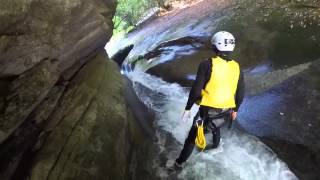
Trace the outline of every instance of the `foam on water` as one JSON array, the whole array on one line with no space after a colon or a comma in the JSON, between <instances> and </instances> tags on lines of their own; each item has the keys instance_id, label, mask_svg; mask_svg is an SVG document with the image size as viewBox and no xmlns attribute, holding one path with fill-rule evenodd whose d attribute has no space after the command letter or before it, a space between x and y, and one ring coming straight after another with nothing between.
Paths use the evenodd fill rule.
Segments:
<instances>
[{"instance_id":1,"label":"foam on water","mask_svg":"<svg viewBox=\"0 0 320 180\"><path fill-rule=\"evenodd\" d=\"M210 150L203 152L199 152L195 151L185 165L184 170L178 175L178 179L224 180L294 180L298 179L288 168L286 164L279 159L270 149L256 138L236 130L232 130L222 129L222 135L221 143L217 149ZM181 120L181 115L185 106L188 96L188 90L176 84L171 84L166 82L161 79L142 72L135 71L128 74L128 76L133 82L135 90L138 96L142 101L156 112L156 127L168 132L181 144L177 149L179 153L183 143L191 126L192 120L185 122ZM164 179L168 178L163 169L159 168ZM198 107L194 106L191 111L193 115L197 112ZM141 90L141 86L147 89L153 93L147 93ZM166 142L160 139L159 146L163 147L165 146L160 144ZM168 152L168 158L173 157ZM178 154L173 155L177 156Z\"/></svg>"}]
</instances>

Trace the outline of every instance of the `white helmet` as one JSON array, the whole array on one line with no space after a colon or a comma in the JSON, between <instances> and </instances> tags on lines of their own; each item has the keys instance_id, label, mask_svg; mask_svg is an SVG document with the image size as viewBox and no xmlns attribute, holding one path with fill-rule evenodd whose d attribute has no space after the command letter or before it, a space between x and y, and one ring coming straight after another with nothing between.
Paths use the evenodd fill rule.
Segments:
<instances>
[{"instance_id":1,"label":"white helmet","mask_svg":"<svg viewBox=\"0 0 320 180\"><path fill-rule=\"evenodd\" d=\"M233 51L235 47L235 40L234 36L230 33L225 31L221 31L214 34L214 35L211 40L212 45L216 45L214 46L220 51Z\"/></svg>"}]
</instances>

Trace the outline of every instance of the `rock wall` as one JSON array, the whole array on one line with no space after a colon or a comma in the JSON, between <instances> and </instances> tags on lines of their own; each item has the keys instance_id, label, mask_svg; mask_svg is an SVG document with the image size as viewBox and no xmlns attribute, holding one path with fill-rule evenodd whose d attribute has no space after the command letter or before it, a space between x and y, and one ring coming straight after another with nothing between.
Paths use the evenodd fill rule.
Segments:
<instances>
[{"instance_id":1,"label":"rock wall","mask_svg":"<svg viewBox=\"0 0 320 180\"><path fill-rule=\"evenodd\" d=\"M110 37L112 32L112 18L115 7L114 0L107 3L97 0L89 3L85 1L77 0L60 1L58 0L42 1L24 0L1 0L0 7L1 11L0 18L1 27L0 32L1 37L0 42L0 78L5 80L9 79L13 79L13 83L7 86L7 90L2 91L7 94L4 105L1 107L2 111L0 129L0 142L4 141L18 125L22 123L34 108L40 103L59 80L68 82L72 76L89 58L97 49L102 49Z\"/></svg>"},{"instance_id":2,"label":"rock wall","mask_svg":"<svg viewBox=\"0 0 320 180\"><path fill-rule=\"evenodd\" d=\"M132 125L128 124L133 122L130 112L127 108L123 93L124 82L119 73L114 70L118 69L116 63L105 62L106 57L104 51L85 65L77 75L73 78L63 96L57 107L51 115L45 130L47 132L51 132L48 136L42 135L43 144L39 144L37 148L41 148L37 154L35 164L32 170L31 179L88 179L92 178L97 179L113 179L116 177L119 179L128 179L129 175L128 164L130 164L130 156L133 138L135 140ZM114 82L110 84L110 78Z\"/></svg>"},{"instance_id":3,"label":"rock wall","mask_svg":"<svg viewBox=\"0 0 320 180\"><path fill-rule=\"evenodd\" d=\"M32 179L116 179L130 179L129 167L134 144L139 143L139 133L134 123L132 114L126 104L123 94L125 84L115 63L109 60L104 50L104 46L111 36L113 28L112 18L115 11L116 4L115 0L12 0L0 0L0 146L0 179L24 179L28 177Z\"/></svg>"}]
</instances>

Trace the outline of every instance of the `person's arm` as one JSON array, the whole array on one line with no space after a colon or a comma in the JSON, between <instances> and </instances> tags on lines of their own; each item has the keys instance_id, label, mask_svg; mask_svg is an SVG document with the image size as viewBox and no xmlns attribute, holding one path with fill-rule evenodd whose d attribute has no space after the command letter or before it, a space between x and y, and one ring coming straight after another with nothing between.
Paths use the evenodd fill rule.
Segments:
<instances>
[{"instance_id":1,"label":"person's arm","mask_svg":"<svg viewBox=\"0 0 320 180\"><path fill-rule=\"evenodd\" d=\"M201 95L202 89L204 88L206 81L206 74L208 67L209 69L208 65L209 61L208 60L206 61L201 62L198 68L196 79L194 82L190 92L187 104L185 108L186 111L190 110L194 103L201 99L202 98Z\"/></svg>"},{"instance_id":2,"label":"person's arm","mask_svg":"<svg viewBox=\"0 0 320 180\"><path fill-rule=\"evenodd\" d=\"M238 82L236 94L235 100L236 106L233 110L236 112L237 112L241 105L242 104L245 92L244 76L243 72L241 70L240 73L239 80Z\"/></svg>"}]
</instances>

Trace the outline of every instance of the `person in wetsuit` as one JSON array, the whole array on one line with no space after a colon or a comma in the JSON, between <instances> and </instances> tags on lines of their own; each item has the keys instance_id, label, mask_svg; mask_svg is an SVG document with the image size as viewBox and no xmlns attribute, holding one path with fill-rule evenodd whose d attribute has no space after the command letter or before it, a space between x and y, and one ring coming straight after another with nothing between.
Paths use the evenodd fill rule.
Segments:
<instances>
[{"instance_id":1,"label":"person in wetsuit","mask_svg":"<svg viewBox=\"0 0 320 180\"><path fill-rule=\"evenodd\" d=\"M235 47L235 38L231 33L224 31L216 33L211 40L212 46L215 52L215 56L200 63L195 81L190 92L188 100L183 116L190 117L190 110L194 103L196 103L200 105L199 111L194 118L193 124L185 141L184 146L179 156L176 160L174 164L176 168L181 168L183 163L188 159L194 149L196 136L197 136L197 130L196 121L200 119L204 121L204 126L211 129L213 136L213 148L219 147L220 139L220 127L224 125L227 119L235 120L237 116L237 112L243 100L244 94L244 85L243 74L238 63L230 58L230 56ZM218 114L224 114L222 118L215 119L211 118Z\"/></svg>"}]
</instances>

